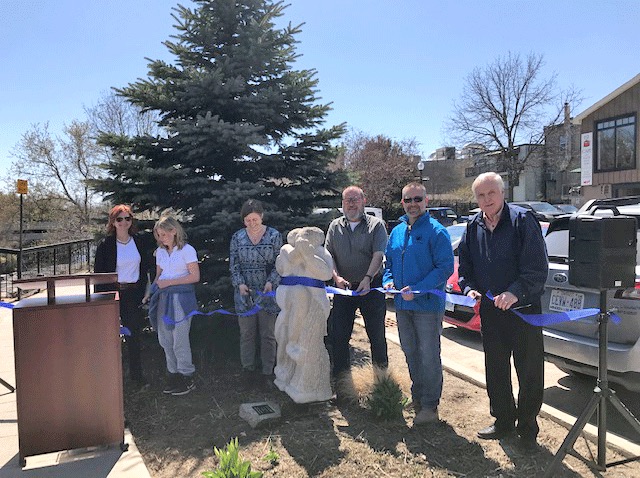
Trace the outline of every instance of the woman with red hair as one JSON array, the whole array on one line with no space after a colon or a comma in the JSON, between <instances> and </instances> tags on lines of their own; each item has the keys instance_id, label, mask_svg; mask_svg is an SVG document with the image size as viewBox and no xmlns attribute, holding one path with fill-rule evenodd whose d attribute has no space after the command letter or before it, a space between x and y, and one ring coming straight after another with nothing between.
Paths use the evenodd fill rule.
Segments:
<instances>
[{"instance_id":1,"label":"woman with red hair","mask_svg":"<svg viewBox=\"0 0 640 478\"><path fill-rule=\"evenodd\" d=\"M110 211L106 228L107 237L97 246L94 267L94 273L118 273L118 283L95 285L96 292L100 292L117 290L119 294L120 316L122 325L128 329L131 335L126 337L129 362L129 377L139 385L144 386L148 384L142 372L140 338L144 321L144 314L141 307L147 284L154 271L154 260L151 248L145 246L142 236L136 235L137 229L131 208L127 205L122 204L114 206Z\"/></svg>"}]
</instances>

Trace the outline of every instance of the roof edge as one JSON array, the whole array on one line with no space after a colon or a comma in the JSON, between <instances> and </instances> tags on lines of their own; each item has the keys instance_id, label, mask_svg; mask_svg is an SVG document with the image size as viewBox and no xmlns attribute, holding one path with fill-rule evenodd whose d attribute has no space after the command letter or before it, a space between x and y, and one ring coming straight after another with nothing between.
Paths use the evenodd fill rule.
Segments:
<instances>
[{"instance_id":1,"label":"roof edge","mask_svg":"<svg viewBox=\"0 0 640 478\"><path fill-rule=\"evenodd\" d=\"M600 100L595 103L591 106L579 114L574 117L572 121L576 124L580 124L583 119L605 104L609 102L621 94L625 92L640 82L640 73Z\"/></svg>"}]
</instances>

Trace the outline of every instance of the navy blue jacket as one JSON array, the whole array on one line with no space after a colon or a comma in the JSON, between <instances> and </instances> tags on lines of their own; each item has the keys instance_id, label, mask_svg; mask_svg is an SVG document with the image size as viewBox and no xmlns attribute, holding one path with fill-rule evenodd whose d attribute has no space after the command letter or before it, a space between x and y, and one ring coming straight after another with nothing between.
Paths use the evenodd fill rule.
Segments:
<instances>
[{"instance_id":1,"label":"navy blue jacket","mask_svg":"<svg viewBox=\"0 0 640 478\"><path fill-rule=\"evenodd\" d=\"M459 256L459 284L462 291L476 290L483 294L490 290L495 296L507 291L515 295L518 299L517 307L538 303L543 293L548 270L548 261L546 247L539 223L532 213L522 208L505 203L500 220L493 232L488 230L482 218L481 211L470 220L458 246Z\"/></svg>"}]
</instances>

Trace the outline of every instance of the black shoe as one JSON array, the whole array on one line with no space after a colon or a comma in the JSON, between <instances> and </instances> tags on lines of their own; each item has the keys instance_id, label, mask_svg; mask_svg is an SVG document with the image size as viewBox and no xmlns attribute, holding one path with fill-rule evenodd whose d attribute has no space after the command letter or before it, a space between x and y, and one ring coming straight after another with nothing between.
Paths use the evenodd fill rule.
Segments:
<instances>
[{"instance_id":1,"label":"black shoe","mask_svg":"<svg viewBox=\"0 0 640 478\"><path fill-rule=\"evenodd\" d=\"M171 391L171 395L176 396L180 396L185 395L189 393L195 389L195 383L193 377L181 375L180 378L180 385L172 393Z\"/></svg>"},{"instance_id":2,"label":"black shoe","mask_svg":"<svg viewBox=\"0 0 640 478\"><path fill-rule=\"evenodd\" d=\"M163 393L167 394L171 394L181 388L182 384L181 375L176 373L174 374L168 374L167 384L163 390Z\"/></svg>"},{"instance_id":3,"label":"black shoe","mask_svg":"<svg viewBox=\"0 0 640 478\"><path fill-rule=\"evenodd\" d=\"M533 453L539 450L539 446L538 445L535 437L527 436L520 436L518 440L518 448L523 451L529 453Z\"/></svg>"},{"instance_id":4,"label":"black shoe","mask_svg":"<svg viewBox=\"0 0 640 478\"><path fill-rule=\"evenodd\" d=\"M478 438L490 440L491 439L500 439L505 437L513 433L514 429L513 427L505 428L498 428L495 424L488 427L477 432Z\"/></svg>"}]
</instances>

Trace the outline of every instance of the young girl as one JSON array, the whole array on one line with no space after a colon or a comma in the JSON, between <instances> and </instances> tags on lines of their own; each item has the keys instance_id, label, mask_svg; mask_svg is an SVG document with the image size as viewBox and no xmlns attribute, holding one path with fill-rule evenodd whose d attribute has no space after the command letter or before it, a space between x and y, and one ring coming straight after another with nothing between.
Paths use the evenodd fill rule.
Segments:
<instances>
[{"instance_id":1,"label":"young girl","mask_svg":"<svg viewBox=\"0 0 640 478\"><path fill-rule=\"evenodd\" d=\"M156 278L153 285L149 312L151 320L158 333L158 339L165 352L168 374L168 384L162 392L176 396L185 395L195 388L193 377L195 370L192 359L189 337L191 318L185 320L185 316L197 308L194 284L200 280L200 273L195 249L186 242L186 235L181 225L173 217L163 217L154 225L154 235L159 246L155 253L157 269Z\"/></svg>"}]
</instances>

